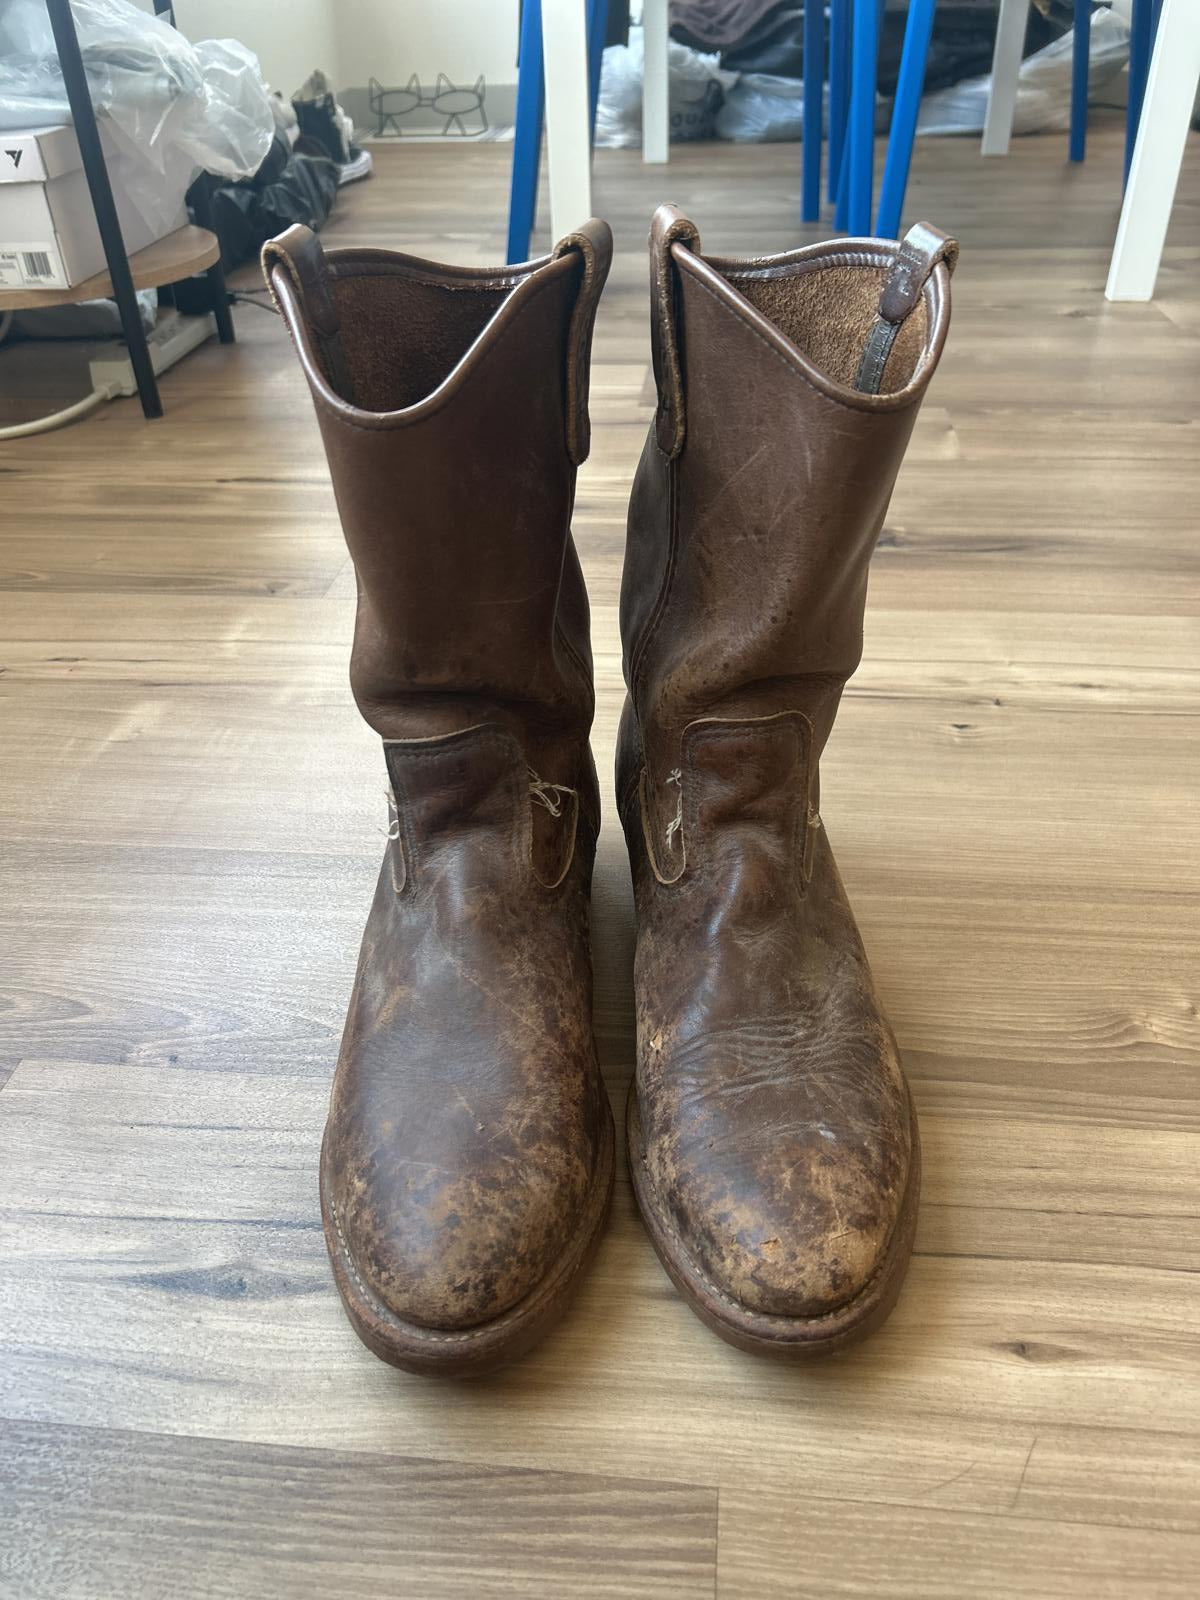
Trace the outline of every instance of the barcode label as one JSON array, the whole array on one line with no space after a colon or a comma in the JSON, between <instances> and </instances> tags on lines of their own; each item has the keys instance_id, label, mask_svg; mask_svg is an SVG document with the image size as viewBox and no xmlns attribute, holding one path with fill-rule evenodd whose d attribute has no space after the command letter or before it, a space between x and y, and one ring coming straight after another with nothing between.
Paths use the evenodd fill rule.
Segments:
<instances>
[{"instance_id":1,"label":"barcode label","mask_svg":"<svg viewBox=\"0 0 1200 1600\"><path fill-rule=\"evenodd\" d=\"M0 288L9 289L23 288L36 289L68 286L68 279L56 245L47 242L17 240L0 248ZM4 3L0 0L0 10Z\"/></svg>"}]
</instances>

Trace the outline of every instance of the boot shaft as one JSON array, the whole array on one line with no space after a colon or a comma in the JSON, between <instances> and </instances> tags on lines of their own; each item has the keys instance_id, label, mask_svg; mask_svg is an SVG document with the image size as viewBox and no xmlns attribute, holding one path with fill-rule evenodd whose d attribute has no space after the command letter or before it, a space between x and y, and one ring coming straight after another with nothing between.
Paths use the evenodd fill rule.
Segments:
<instances>
[{"instance_id":1,"label":"boot shaft","mask_svg":"<svg viewBox=\"0 0 1200 1600\"><path fill-rule=\"evenodd\" d=\"M324 252L310 231L293 227L263 251L266 277L293 336L318 417L342 525L358 579L358 608L351 664L352 689L365 719L387 740L431 738L492 721L514 733L530 760L557 778L585 743L593 708L587 598L569 529L577 466L588 450L587 379L592 324L612 251L607 226L592 222L542 260L506 269L455 268L372 248Z\"/></svg>"},{"instance_id":2,"label":"boot shaft","mask_svg":"<svg viewBox=\"0 0 1200 1600\"><path fill-rule=\"evenodd\" d=\"M829 734L843 684L860 662L867 570L920 402L940 354L949 321L949 275L957 248L934 230L915 231L904 247L875 240L839 240L771 258L721 261L700 256L697 230L669 206L656 215L651 238L652 333L659 406L635 480L621 603L625 671L645 763L659 784L679 765L682 733L699 718L767 717L798 711L811 723L813 764Z\"/></svg>"}]
</instances>

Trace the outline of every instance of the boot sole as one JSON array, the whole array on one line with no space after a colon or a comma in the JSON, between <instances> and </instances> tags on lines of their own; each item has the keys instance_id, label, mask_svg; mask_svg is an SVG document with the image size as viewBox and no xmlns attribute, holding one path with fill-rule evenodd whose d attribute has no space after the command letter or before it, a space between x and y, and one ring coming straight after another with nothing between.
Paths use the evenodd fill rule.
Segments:
<instances>
[{"instance_id":1,"label":"boot sole","mask_svg":"<svg viewBox=\"0 0 1200 1600\"><path fill-rule=\"evenodd\" d=\"M605 1096L600 1149L581 1224L553 1268L525 1298L493 1320L466 1329L441 1329L414 1323L396 1315L371 1294L352 1263L341 1234L326 1183L324 1142L321 1161L321 1210L325 1236L336 1284L347 1315L358 1337L375 1356L393 1366L416 1374L452 1377L479 1376L513 1362L529 1351L556 1323L568 1307L583 1272L596 1252L609 1211L613 1192L615 1131L611 1111Z\"/></svg>"},{"instance_id":2,"label":"boot sole","mask_svg":"<svg viewBox=\"0 0 1200 1600\"><path fill-rule=\"evenodd\" d=\"M920 1142L910 1093L908 1101L912 1157L900 1212L882 1260L866 1285L847 1301L831 1311L805 1318L754 1312L711 1283L683 1245L660 1204L645 1164L640 1112L635 1084L631 1084L626 1109L626 1138L632 1185L639 1210L662 1266L686 1302L703 1323L729 1343L746 1352L788 1360L802 1360L830 1354L858 1341L879 1327L895 1305L911 1256L915 1234L921 1173Z\"/></svg>"}]
</instances>

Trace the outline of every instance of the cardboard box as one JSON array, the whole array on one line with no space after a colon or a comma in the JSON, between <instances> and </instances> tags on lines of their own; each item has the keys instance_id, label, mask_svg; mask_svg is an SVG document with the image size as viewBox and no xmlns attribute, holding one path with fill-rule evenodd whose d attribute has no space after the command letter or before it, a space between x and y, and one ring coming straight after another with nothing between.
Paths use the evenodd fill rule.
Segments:
<instances>
[{"instance_id":1,"label":"cardboard box","mask_svg":"<svg viewBox=\"0 0 1200 1600\"><path fill-rule=\"evenodd\" d=\"M53 127L0 133L0 289L71 288L104 269L106 264L74 128L68 124ZM130 255L187 223L183 196L166 192L173 181L158 174L151 164L116 147L101 126L106 162L126 250ZM157 214L148 221L145 210Z\"/></svg>"}]
</instances>

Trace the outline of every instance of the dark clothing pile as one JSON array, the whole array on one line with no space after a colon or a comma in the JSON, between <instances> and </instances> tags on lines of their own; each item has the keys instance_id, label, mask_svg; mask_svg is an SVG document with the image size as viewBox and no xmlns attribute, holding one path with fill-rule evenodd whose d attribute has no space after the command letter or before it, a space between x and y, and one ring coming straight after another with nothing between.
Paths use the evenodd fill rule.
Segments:
<instances>
[{"instance_id":1,"label":"dark clothing pile","mask_svg":"<svg viewBox=\"0 0 1200 1600\"><path fill-rule=\"evenodd\" d=\"M803 78L803 0L670 0L671 35L679 41L706 52L719 52L723 70L796 79ZM995 35L996 0L941 0L936 9L924 87L927 93L990 72ZM881 27L877 85L880 93L890 96L896 85L908 9L907 0L888 0ZM1038 0L1030 9L1023 55L1030 55L1061 35L1072 22L1071 0Z\"/></svg>"}]
</instances>

